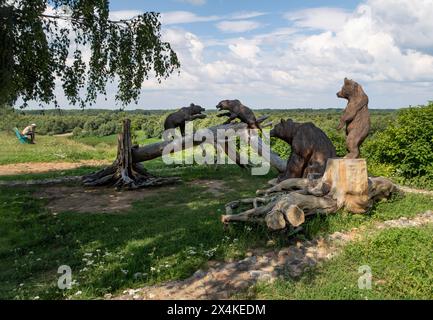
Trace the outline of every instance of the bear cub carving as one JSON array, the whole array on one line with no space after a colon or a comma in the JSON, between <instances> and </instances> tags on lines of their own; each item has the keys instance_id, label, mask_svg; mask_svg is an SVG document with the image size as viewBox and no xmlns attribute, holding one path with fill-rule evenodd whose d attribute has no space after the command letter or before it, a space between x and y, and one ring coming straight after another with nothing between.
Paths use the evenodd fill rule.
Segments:
<instances>
[{"instance_id":1,"label":"bear cub carving","mask_svg":"<svg viewBox=\"0 0 433 320\"><path fill-rule=\"evenodd\" d=\"M242 104L239 100L223 100L215 107L220 111L229 111L227 112L216 115L220 117L226 116L230 118L225 122L226 125L230 123L237 118L242 122L247 124L249 129L257 129L262 130L252 110L246 106Z\"/></svg>"},{"instance_id":2,"label":"bear cub carving","mask_svg":"<svg viewBox=\"0 0 433 320\"><path fill-rule=\"evenodd\" d=\"M205 109L198 105L191 103L189 107L184 107L177 111L168 115L164 123L164 129L166 130L171 129L180 128L181 134L183 136L185 136L185 122L190 121L197 119L203 119L207 115L200 113L205 111Z\"/></svg>"}]
</instances>

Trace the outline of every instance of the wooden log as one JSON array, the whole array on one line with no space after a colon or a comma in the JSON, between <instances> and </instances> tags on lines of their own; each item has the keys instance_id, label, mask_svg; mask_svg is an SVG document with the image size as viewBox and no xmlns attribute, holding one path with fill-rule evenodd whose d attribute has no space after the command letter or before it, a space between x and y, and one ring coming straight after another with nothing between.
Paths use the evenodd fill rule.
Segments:
<instances>
[{"instance_id":1,"label":"wooden log","mask_svg":"<svg viewBox=\"0 0 433 320\"><path fill-rule=\"evenodd\" d=\"M285 219L289 222L292 226L297 227L304 223L305 221L305 214L303 210L301 209L296 205L290 205L288 209L284 214Z\"/></svg>"},{"instance_id":2,"label":"wooden log","mask_svg":"<svg viewBox=\"0 0 433 320\"><path fill-rule=\"evenodd\" d=\"M227 130L240 131L245 130L247 125L243 123L233 123L214 126L207 129L198 130L195 134L191 134L184 137L179 137L170 141L164 141L140 147L132 145L130 123L130 119L125 119L123 125L123 129L118 138L118 150L117 157L112 165L97 172L87 175L83 177L83 183L88 186L114 185L118 189L124 188L131 189L176 182L180 179L175 177L165 178L159 178L152 175L146 171L141 163L147 161L163 156L165 150L171 153L195 146L200 145L204 142L210 144L217 149L223 150L226 155L235 163L244 168L252 167L252 164L236 150L236 146L230 145L226 139L219 139L218 130ZM282 164L285 162L275 154L271 154L271 164L276 165L278 171L284 171ZM205 139L203 140L198 138L208 136L209 131L213 135L213 140L209 141ZM267 118L264 117L259 120L262 121Z\"/></svg>"},{"instance_id":3,"label":"wooden log","mask_svg":"<svg viewBox=\"0 0 433 320\"><path fill-rule=\"evenodd\" d=\"M173 150L172 153L176 150L182 149L181 146L191 147L196 146L203 142L200 140L194 140L194 135L188 135L186 136L177 138L171 141L163 141L132 149L132 158L134 163L148 161L162 156L164 150ZM212 145L216 148L221 147L230 159L235 163L243 167L251 166L247 159L243 158L237 151L232 149L229 145L217 141L217 134L218 130L232 130L240 132L241 139L246 139L244 134L242 134L242 130L247 131L247 125L243 123L231 123L229 124L224 124L211 127L205 129L197 130L196 134L199 136L205 135L204 130L208 130L214 135L215 139ZM270 154L270 165L277 169L280 172L285 172L286 162L275 153L271 151ZM259 136L257 139L259 148L252 146L257 153L264 143ZM261 118L257 121L262 121L267 118Z\"/></svg>"},{"instance_id":4,"label":"wooden log","mask_svg":"<svg viewBox=\"0 0 433 320\"><path fill-rule=\"evenodd\" d=\"M266 224L268 228L274 231L281 230L285 228L286 226L286 222L283 214L279 211L273 211L268 214L267 214L265 218Z\"/></svg>"}]
</instances>

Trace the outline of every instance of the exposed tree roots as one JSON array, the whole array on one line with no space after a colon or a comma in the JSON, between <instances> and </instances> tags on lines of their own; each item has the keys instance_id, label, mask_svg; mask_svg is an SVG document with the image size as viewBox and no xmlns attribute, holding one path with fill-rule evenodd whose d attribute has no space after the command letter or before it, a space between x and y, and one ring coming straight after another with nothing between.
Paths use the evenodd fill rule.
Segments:
<instances>
[{"instance_id":1,"label":"exposed tree roots","mask_svg":"<svg viewBox=\"0 0 433 320\"><path fill-rule=\"evenodd\" d=\"M87 186L113 186L117 189L133 189L156 186L175 183L179 181L179 177L156 177L148 172L141 163L134 163L132 156L132 149L137 147L132 145L130 126L130 120L125 120L123 124L123 131L118 137L118 148L117 157L112 165L99 171L83 177L83 184Z\"/></svg>"}]
</instances>

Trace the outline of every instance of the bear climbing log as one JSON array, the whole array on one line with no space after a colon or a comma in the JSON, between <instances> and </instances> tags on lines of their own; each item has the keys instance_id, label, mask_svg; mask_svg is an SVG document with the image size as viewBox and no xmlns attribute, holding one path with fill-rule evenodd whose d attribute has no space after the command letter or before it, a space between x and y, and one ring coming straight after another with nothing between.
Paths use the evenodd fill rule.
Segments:
<instances>
[{"instance_id":1,"label":"bear climbing log","mask_svg":"<svg viewBox=\"0 0 433 320\"><path fill-rule=\"evenodd\" d=\"M189 107L184 107L177 111L168 115L164 123L164 130L174 129L179 127L181 132L181 136L185 136L185 123L188 121L192 121L196 119L201 119L206 118L206 115L201 113L205 111L205 109L198 105L191 103Z\"/></svg>"},{"instance_id":2,"label":"bear climbing log","mask_svg":"<svg viewBox=\"0 0 433 320\"><path fill-rule=\"evenodd\" d=\"M238 100L223 100L215 107L220 111L229 111L218 115L218 117L226 116L230 118L224 124L228 124L237 118L243 122L247 124L249 129L257 129L261 130L261 127L255 116L253 111L251 109L244 105Z\"/></svg>"}]
</instances>

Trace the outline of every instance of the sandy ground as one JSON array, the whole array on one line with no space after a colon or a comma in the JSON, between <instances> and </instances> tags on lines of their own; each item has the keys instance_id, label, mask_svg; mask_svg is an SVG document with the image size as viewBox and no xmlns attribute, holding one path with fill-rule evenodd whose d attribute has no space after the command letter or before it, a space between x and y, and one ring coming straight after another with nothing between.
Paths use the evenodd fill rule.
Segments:
<instances>
[{"instance_id":1,"label":"sandy ground","mask_svg":"<svg viewBox=\"0 0 433 320\"><path fill-rule=\"evenodd\" d=\"M84 166L101 166L110 164L111 163L106 161L100 160L82 160L78 162L60 162L24 163L20 163L4 165L0 165L0 175L15 175L22 174L39 173L43 173L51 171L58 171L78 168Z\"/></svg>"}]
</instances>

